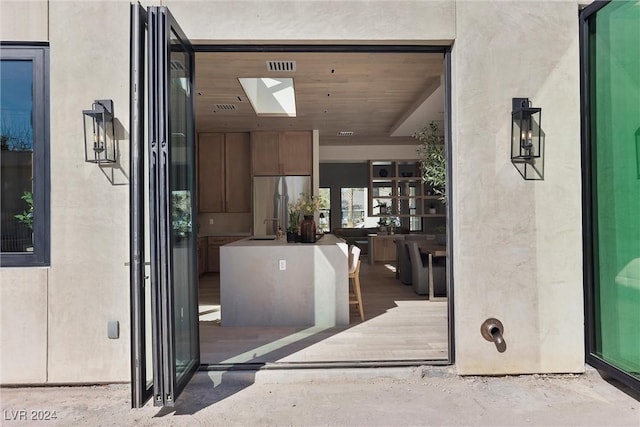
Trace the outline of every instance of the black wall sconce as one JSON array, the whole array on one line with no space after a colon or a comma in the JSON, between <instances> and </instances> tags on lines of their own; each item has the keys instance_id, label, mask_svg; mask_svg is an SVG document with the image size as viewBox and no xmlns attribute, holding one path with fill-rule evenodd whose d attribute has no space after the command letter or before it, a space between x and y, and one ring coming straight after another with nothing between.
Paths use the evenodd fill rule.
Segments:
<instances>
[{"instance_id":1,"label":"black wall sconce","mask_svg":"<svg viewBox=\"0 0 640 427\"><path fill-rule=\"evenodd\" d=\"M531 107L531 101L527 98L512 98L512 118L511 141L511 161L525 180L540 180L544 179L544 161L543 157L544 147L544 136L540 126L541 122L541 108Z\"/></svg>"},{"instance_id":2,"label":"black wall sconce","mask_svg":"<svg viewBox=\"0 0 640 427\"><path fill-rule=\"evenodd\" d=\"M101 164L116 162L113 105L113 100L95 100L91 110L83 110L85 157L86 162Z\"/></svg>"}]
</instances>

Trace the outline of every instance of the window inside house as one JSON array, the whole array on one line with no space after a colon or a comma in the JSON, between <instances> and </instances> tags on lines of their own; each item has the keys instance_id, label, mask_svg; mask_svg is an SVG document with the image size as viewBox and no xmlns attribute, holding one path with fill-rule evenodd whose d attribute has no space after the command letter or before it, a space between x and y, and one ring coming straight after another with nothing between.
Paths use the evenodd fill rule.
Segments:
<instances>
[{"instance_id":1,"label":"window inside house","mask_svg":"<svg viewBox=\"0 0 640 427\"><path fill-rule=\"evenodd\" d=\"M319 188L319 195L321 202L321 207L319 211L319 217L318 232L323 233L328 233L330 230L331 218L330 199L331 201L330 192L330 188Z\"/></svg>"},{"instance_id":2,"label":"window inside house","mask_svg":"<svg viewBox=\"0 0 640 427\"><path fill-rule=\"evenodd\" d=\"M47 265L49 260L49 225L48 210L49 206L48 185L49 176L48 157L48 47L8 46L3 45L0 49L0 178L1 185L0 196L1 219L0 234L1 266Z\"/></svg>"},{"instance_id":3,"label":"window inside house","mask_svg":"<svg viewBox=\"0 0 640 427\"><path fill-rule=\"evenodd\" d=\"M366 188L341 188L341 205L342 215L341 226L344 228L363 228L378 227L379 217L370 216L368 209L368 189ZM379 212L379 208L374 208L374 214Z\"/></svg>"},{"instance_id":4,"label":"window inside house","mask_svg":"<svg viewBox=\"0 0 640 427\"><path fill-rule=\"evenodd\" d=\"M341 227L346 228L359 228L366 227L365 221L366 217L367 201L367 188L341 188L341 210L342 214L341 219Z\"/></svg>"}]
</instances>

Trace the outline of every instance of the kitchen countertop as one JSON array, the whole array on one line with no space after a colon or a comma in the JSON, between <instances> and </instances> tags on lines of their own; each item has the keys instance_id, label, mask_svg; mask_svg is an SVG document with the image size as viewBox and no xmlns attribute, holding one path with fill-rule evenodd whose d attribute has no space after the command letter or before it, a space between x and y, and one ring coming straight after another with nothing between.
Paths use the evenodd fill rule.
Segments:
<instances>
[{"instance_id":1,"label":"kitchen countertop","mask_svg":"<svg viewBox=\"0 0 640 427\"><path fill-rule=\"evenodd\" d=\"M234 237L238 236L247 237L251 236L251 233L245 232L222 232L218 233L199 234L197 238L216 237Z\"/></svg>"},{"instance_id":2,"label":"kitchen countertop","mask_svg":"<svg viewBox=\"0 0 640 427\"><path fill-rule=\"evenodd\" d=\"M288 243L286 240L280 241L276 239L272 240L252 240L251 236L244 239L233 242L224 246L249 246L256 247L265 246L269 247L278 246L289 246L293 247L297 245L300 247L315 245L319 246L326 245L333 245L346 242L344 240L339 238L332 234L326 234L313 244L305 243Z\"/></svg>"}]
</instances>

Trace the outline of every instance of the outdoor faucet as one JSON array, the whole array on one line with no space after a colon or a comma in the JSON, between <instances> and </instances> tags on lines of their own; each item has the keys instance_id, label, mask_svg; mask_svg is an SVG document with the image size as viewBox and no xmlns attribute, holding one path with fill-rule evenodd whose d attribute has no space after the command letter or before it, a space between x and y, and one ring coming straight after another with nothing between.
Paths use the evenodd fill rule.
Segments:
<instances>
[{"instance_id":1,"label":"outdoor faucet","mask_svg":"<svg viewBox=\"0 0 640 427\"><path fill-rule=\"evenodd\" d=\"M503 336L504 328L502 323L498 319L490 318L485 320L481 326L481 334L486 340L494 343L498 352L502 353L506 351L506 343Z\"/></svg>"}]
</instances>

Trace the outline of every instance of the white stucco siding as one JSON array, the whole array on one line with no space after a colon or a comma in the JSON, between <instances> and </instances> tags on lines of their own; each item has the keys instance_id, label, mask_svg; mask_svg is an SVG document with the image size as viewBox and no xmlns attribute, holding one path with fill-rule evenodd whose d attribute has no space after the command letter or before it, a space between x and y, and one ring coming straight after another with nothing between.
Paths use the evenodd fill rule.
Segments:
<instances>
[{"instance_id":1,"label":"white stucco siding","mask_svg":"<svg viewBox=\"0 0 640 427\"><path fill-rule=\"evenodd\" d=\"M51 266L50 275L48 381L55 382L126 381L130 380L129 359L129 269L125 264L129 259L129 212L128 208L129 180L129 4L125 2L102 1L94 2L67 2L55 1L50 3L51 95ZM89 109L95 99L113 99L118 137L117 166L102 168L84 161L82 110ZM120 321L120 339L107 338L107 324L110 319Z\"/></svg>"},{"instance_id":2,"label":"white stucco siding","mask_svg":"<svg viewBox=\"0 0 640 427\"><path fill-rule=\"evenodd\" d=\"M384 0L368 1L287 0L283 1L220 1L166 0L161 3L168 6L176 19L195 43L210 43L235 41L260 42L274 41L279 42L303 41L316 44L324 42L341 43L360 41L389 43L412 40L427 44L449 44L454 36L454 21L455 1L388 1Z\"/></svg>"},{"instance_id":3,"label":"white stucco siding","mask_svg":"<svg viewBox=\"0 0 640 427\"><path fill-rule=\"evenodd\" d=\"M454 243L456 366L460 374L499 374L533 372L578 372L584 369L579 130L578 9L576 1L522 2L446 1L170 1L160 2L169 7L189 38L197 42L290 43L381 43L452 44L452 127ZM129 1L71 1L11 2L0 0L0 35L4 41L50 41L51 62L51 268L41 269L2 269L2 326L2 383L49 382L112 382L129 380L129 278L128 262L129 42ZM545 181L525 182L509 162L511 97L528 97L543 110L542 126L546 136ZM119 137L119 167L103 169L84 162L81 110L89 108L94 99L113 99ZM503 320L508 350L501 355L479 335L480 324L488 316ZM107 321L120 320L121 337L115 341L107 339ZM320 154L338 158L346 153L331 147L320 147ZM40 308L27 316L22 311L33 300ZM19 330L35 338L15 340ZM31 355L15 364L15 357L23 352ZM11 369L17 376L3 375Z\"/></svg>"},{"instance_id":4,"label":"white stucco siding","mask_svg":"<svg viewBox=\"0 0 640 427\"><path fill-rule=\"evenodd\" d=\"M49 1L45 0L0 0L0 40L5 41L43 42L48 40L48 13Z\"/></svg>"},{"instance_id":5,"label":"white stucco siding","mask_svg":"<svg viewBox=\"0 0 640 427\"><path fill-rule=\"evenodd\" d=\"M584 369L581 224L578 10L576 2L458 2L456 8L456 39L453 51L453 177L455 309L456 367L460 374L498 374L540 372L578 372ZM524 181L510 162L511 97L529 97L534 106L542 107L542 128L546 136L544 181ZM501 354L480 336L480 325L488 317L497 317L504 323L507 351Z\"/></svg>"}]
</instances>

